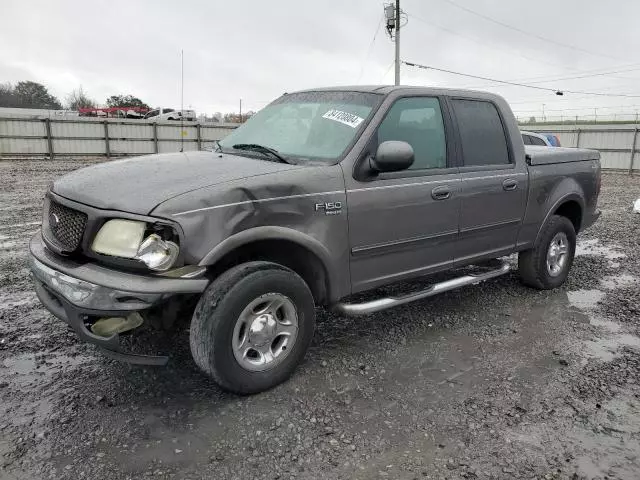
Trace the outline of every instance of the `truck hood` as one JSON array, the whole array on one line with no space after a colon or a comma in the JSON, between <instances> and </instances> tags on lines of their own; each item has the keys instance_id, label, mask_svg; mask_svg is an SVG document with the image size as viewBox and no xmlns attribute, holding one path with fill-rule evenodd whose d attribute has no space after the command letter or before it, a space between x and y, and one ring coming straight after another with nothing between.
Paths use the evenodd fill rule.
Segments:
<instances>
[{"instance_id":1,"label":"truck hood","mask_svg":"<svg viewBox=\"0 0 640 480\"><path fill-rule=\"evenodd\" d=\"M213 185L254 176L275 173L300 167L261 159L210 152L186 152L144 156L116 161L107 162L74 171L55 181L52 187L53 192L66 198L101 209L116 210L145 215L150 213L157 205L171 198L184 193Z\"/></svg>"}]
</instances>

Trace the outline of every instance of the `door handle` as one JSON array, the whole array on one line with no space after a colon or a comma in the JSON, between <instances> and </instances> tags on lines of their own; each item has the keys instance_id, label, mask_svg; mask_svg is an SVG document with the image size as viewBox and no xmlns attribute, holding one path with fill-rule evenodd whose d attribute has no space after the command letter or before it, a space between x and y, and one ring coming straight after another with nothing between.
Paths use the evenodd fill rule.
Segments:
<instances>
[{"instance_id":1,"label":"door handle","mask_svg":"<svg viewBox=\"0 0 640 480\"><path fill-rule=\"evenodd\" d=\"M432 190L431 195L434 200L443 200L447 199L451 197L451 191L448 186L439 186L441 187L437 187Z\"/></svg>"},{"instance_id":2,"label":"door handle","mask_svg":"<svg viewBox=\"0 0 640 480\"><path fill-rule=\"evenodd\" d=\"M503 182L503 189L506 191L511 191L516 190L518 186L518 182L516 180L512 179L508 179Z\"/></svg>"}]
</instances>

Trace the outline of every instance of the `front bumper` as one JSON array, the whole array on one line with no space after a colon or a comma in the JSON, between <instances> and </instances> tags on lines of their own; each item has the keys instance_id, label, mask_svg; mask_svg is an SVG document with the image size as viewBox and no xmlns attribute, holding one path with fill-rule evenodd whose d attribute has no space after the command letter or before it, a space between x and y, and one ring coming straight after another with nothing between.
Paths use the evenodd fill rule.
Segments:
<instances>
[{"instance_id":1,"label":"front bumper","mask_svg":"<svg viewBox=\"0 0 640 480\"><path fill-rule=\"evenodd\" d=\"M207 286L209 280L201 279L164 278L157 276L136 275L115 270L91 263L81 264L53 253L46 248L42 240L41 234L37 233L30 241L29 265L35 281L35 287L38 298L50 312L71 326L82 340L95 344L102 348L109 356L132 363L145 364L165 364L168 357L158 357L125 353L120 352L120 342L118 333L106 338L96 335L89 330L87 324L91 318L122 316L135 311L145 310L175 295L201 293Z\"/></svg>"}]
</instances>

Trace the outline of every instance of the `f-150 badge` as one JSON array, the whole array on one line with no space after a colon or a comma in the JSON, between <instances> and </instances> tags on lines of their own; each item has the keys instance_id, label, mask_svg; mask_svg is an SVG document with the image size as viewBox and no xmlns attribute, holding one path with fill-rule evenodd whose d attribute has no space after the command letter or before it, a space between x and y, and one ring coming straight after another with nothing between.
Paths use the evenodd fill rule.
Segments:
<instances>
[{"instance_id":1,"label":"f-150 badge","mask_svg":"<svg viewBox=\"0 0 640 480\"><path fill-rule=\"evenodd\" d=\"M324 211L325 215L336 215L341 213L342 203L338 201L339 202L333 202L315 203L315 211Z\"/></svg>"}]
</instances>

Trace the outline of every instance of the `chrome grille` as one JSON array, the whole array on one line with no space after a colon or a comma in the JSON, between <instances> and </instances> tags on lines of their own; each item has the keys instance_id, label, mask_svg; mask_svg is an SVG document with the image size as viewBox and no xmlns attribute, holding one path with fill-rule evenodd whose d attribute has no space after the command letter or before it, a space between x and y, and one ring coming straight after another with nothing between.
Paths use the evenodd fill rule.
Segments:
<instances>
[{"instance_id":1,"label":"chrome grille","mask_svg":"<svg viewBox=\"0 0 640 480\"><path fill-rule=\"evenodd\" d=\"M84 213L67 207L49 199L45 213L44 223L45 225L45 233L48 239L66 251L75 251L80 245L84 232L88 216Z\"/></svg>"}]
</instances>

